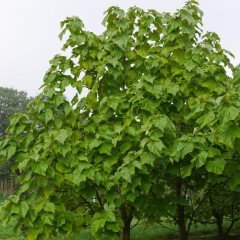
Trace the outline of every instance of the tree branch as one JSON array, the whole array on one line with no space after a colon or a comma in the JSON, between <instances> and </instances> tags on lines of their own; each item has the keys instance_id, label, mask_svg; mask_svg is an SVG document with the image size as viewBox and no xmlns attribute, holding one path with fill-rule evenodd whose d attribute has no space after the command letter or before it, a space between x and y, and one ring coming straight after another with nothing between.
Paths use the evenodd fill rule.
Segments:
<instances>
[{"instance_id":1,"label":"tree branch","mask_svg":"<svg viewBox=\"0 0 240 240\"><path fill-rule=\"evenodd\" d=\"M101 208L104 209L103 203L101 197L97 191L96 190L96 195Z\"/></svg>"},{"instance_id":2,"label":"tree branch","mask_svg":"<svg viewBox=\"0 0 240 240\"><path fill-rule=\"evenodd\" d=\"M96 213L95 212L91 204L82 196L80 196L82 200L86 203L90 210L91 210L92 214Z\"/></svg>"}]
</instances>

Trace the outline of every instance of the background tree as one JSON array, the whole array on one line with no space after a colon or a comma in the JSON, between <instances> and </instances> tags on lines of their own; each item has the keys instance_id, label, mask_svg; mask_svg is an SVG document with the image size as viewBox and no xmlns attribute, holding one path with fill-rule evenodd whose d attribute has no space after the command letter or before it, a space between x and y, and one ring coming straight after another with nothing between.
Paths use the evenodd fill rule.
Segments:
<instances>
[{"instance_id":1,"label":"background tree","mask_svg":"<svg viewBox=\"0 0 240 240\"><path fill-rule=\"evenodd\" d=\"M9 123L10 116L18 112L25 112L27 108L27 105L29 101L29 99L26 92L17 90L12 88L0 87L0 120L1 118L0 125L0 135L2 136L5 132Z\"/></svg>"}]
</instances>

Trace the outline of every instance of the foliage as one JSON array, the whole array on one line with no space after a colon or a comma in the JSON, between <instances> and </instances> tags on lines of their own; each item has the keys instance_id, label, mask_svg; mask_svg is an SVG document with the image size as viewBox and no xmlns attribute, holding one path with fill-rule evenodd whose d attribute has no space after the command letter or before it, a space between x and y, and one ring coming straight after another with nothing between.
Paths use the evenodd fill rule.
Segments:
<instances>
[{"instance_id":1,"label":"foliage","mask_svg":"<svg viewBox=\"0 0 240 240\"><path fill-rule=\"evenodd\" d=\"M171 224L164 223L164 226L160 224L155 224L150 226L143 223L139 224L139 225L132 229L131 239L134 240L159 239L171 239L177 236L177 230L175 226ZM212 239L213 234L214 236L215 230L214 225L209 224L205 225L196 225L193 229L190 238L192 240L199 240L203 238L203 236L208 240ZM50 240L79 240L77 239L86 240L91 240L95 239L91 235L91 231L88 229L84 229L80 235L71 235L68 237L61 237L61 236L54 238L50 238ZM26 238L20 236L16 236L16 233L12 230L12 225L8 225L7 228L0 228L0 239L17 240L22 240ZM232 233L236 235L239 232L238 229L240 225L238 223Z\"/></svg>"},{"instance_id":2,"label":"foliage","mask_svg":"<svg viewBox=\"0 0 240 240\"><path fill-rule=\"evenodd\" d=\"M19 91L11 88L0 87L0 136L3 136L6 130L9 123L9 119L14 113L19 112L25 112L27 108L27 105L29 101L29 98L27 97L27 93L23 91ZM10 169L12 165L12 161L9 161L2 166L1 165L0 172L1 178L8 178L10 174Z\"/></svg>"},{"instance_id":3,"label":"foliage","mask_svg":"<svg viewBox=\"0 0 240 240\"><path fill-rule=\"evenodd\" d=\"M186 226L188 213L192 220L199 209L194 207L187 208L192 201L188 193L204 190L207 184L213 184L225 176L224 182L234 190L239 188L239 151L238 146L240 137L239 116L239 81L240 75L238 69L233 67L229 59L231 54L222 48L217 33L202 33L202 13L195 0L191 0L173 15L152 10L145 11L135 7L125 12L117 7L112 7L107 10L104 20L105 31L99 36L85 30L82 22L78 17L68 18L61 23L62 29L60 36L68 38L62 48L71 52L70 56L64 54L55 56L51 61L51 66L45 77L42 92L35 100L27 114L17 114L11 119L7 137L1 141L1 156L6 159L13 157L16 159L14 169L21 172L19 180L20 187L15 196L10 197L5 203L6 223L13 218L18 218L17 228L26 231L27 239L44 239L50 236L60 234L64 235L81 230L84 226L91 226L92 235L97 238L117 239L120 233L123 239L130 239L130 228L133 217L157 220L162 216L171 216L179 227L180 239L187 239L189 231ZM68 87L76 89L76 95L69 101L63 96ZM202 203L202 196L194 198L196 204ZM83 90L87 90L87 95L82 97ZM227 69L232 73L233 77L229 76ZM235 161L235 168L230 168Z\"/></svg>"}]
</instances>

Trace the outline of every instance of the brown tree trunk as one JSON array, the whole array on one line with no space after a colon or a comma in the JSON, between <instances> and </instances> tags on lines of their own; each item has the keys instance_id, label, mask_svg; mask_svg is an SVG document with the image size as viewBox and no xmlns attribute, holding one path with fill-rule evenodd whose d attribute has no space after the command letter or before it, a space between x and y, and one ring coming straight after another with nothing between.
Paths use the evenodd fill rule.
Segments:
<instances>
[{"instance_id":1,"label":"brown tree trunk","mask_svg":"<svg viewBox=\"0 0 240 240\"><path fill-rule=\"evenodd\" d=\"M218 237L219 240L221 240L225 239L225 236L222 224L222 222L217 222Z\"/></svg>"},{"instance_id":2,"label":"brown tree trunk","mask_svg":"<svg viewBox=\"0 0 240 240\"><path fill-rule=\"evenodd\" d=\"M125 240L130 240L130 226L128 226L124 225L122 236L122 239Z\"/></svg>"},{"instance_id":3,"label":"brown tree trunk","mask_svg":"<svg viewBox=\"0 0 240 240\"><path fill-rule=\"evenodd\" d=\"M179 233L179 240L188 240L188 233L186 228L185 219L185 209L183 205L177 204L177 221ZM176 187L176 196L180 198L182 195L182 182L181 180L177 180Z\"/></svg>"},{"instance_id":4,"label":"brown tree trunk","mask_svg":"<svg viewBox=\"0 0 240 240\"><path fill-rule=\"evenodd\" d=\"M178 221L179 237L180 240L188 240L188 236L185 223L184 208L184 206L178 205L177 207Z\"/></svg>"},{"instance_id":5,"label":"brown tree trunk","mask_svg":"<svg viewBox=\"0 0 240 240\"><path fill-rule=\"evenodd\" d=\"M131 209L129 215L127 212L126 206L124 205L122 205L120 211L121 209L121 217L123 221L124 224L122 232L122 240L130 240L131 232L131 222L133 218L132 210L134 209Z\"/></svg>"},{"instance_id":6,"label":"brown tree trunk","mask_svg":"<svg viewBox=\"0 0 240 240\"><path fill-rule=\"evenodd\" d=\"M214 210L213 208L213 216L215 217L217 226L218 234L218 239L221 240L225 239L225 235L223 227L223 217L219 214L218 213L215 208Z\"/></svg>"},{"instance_id":7,"label":"brown tree trunk","mask_svg":"<svg viewBox=\"0 0 240 240\"><path fill-rule=\"evenodd\" d=\"M212 208L212 213L214 217L216 220L217 229L218 233L218 239L221 240L225 239L225 235L223 227L223 218L222 214L220 214L217 210L214 205L212 194L210 194L209 197L209 201Z\"/></svg>"}]
</instances>

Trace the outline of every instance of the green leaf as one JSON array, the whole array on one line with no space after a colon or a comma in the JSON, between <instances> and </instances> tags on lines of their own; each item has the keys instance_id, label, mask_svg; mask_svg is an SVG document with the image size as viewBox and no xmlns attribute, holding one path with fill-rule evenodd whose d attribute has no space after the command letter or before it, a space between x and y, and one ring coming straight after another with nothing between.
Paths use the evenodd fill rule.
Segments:
<instances>
[{"instance_id":1,"label":"green leaf","mask_svg":"<svg viewBox=\"0 0 240 240\"><path fill-rule=\"evenodd\" d=\"M78 82L74 82L76 83L72 86L76 87L77 90L79 94L81 94L83 89L83 83L80 81L76 81Z\"/></svg>"},{"instance_id":2,"label":"green leaf","mask_svg":"<svg viewBox=\"0 0 240 240\"><path fill-rule=\"evenodd\" d=\"M24 125L17 125L17 127L16 125L14 129L15 131L16 136L17 135L23 132L26 126Z\"/></svg>"},{"instance_id":3,"label":"green leaf","mask_svg":"<svg viewBox=\"0 0 240 240\"><path fill-rule=\"evenodd\" d=\"M42 162L32 164L32 168L33 172L40 174L45 176L46 175L46 171L48 167L48 164L46 162L40 161Z\"/></svg>"},{"instance_id":4,"label":"green leaf","mask_svg":"<svg viewBox=\"0 0 240 240\"><path fill-rule=\"evenodd\" d=\"M182 144L184 144L184 147L181 149L180 153L182 158L184 158L187 154L192 152L194 149L194 145L195 144L186 142Z\"/></svg>"},{"instance_id":5,"label":"green leaf","mask_svg":"<svg viewBox=\"0 0 240 240\"><path fill-rule=\"evenodd\" d=\"M209 147L207 150L208 155L210 158L214 158L216 156L221 156L221 151L218 149L213 147Z\"/></svg>"},{"instance_id":6,"label":"green leaf","mask_svg":"<svg viewBox=\"0 0 240 240\"><path fill-rule=\"evenodd\" d=\"M159 104L155 101L149 100L150 99L145 99L141 101L142 105L142 108L150 112L150 113L154 113L158 105Z\"/></svg>"},{"instance_id":7,"label":"green leaf","mask_svg":"<svg viewBox=\"0 0 240 240\"><path fill-rule=\"evenodd\" d=\"M239 116L240 112L239 108L237 108L233 106L229 106L229 107L222 108L220 114L219 113L219 118L222 124L224 124L228 122L229 121L234 120Z\"/></svg>"},{"instance_id":8,"label":"green leaf","mask_svg":"<svg viewBox=\"0 0 240 240\"><path fill-rule=\"evenodd\" d=\"M106 210L105 212L95 212L95 213L92 219L91 225L92 229L92 233L96 236L96 235L99 231L99 234L103 228L104 228L106 223L108 220L113 221L114 218L115 220L115 218L114 214L109 212L109 214Z\"/></svg>"},{"instance_id":9,"label":"green leaf","mask_svg":"<svg viewBox=\"0 0 240 240\"><path fill-rule=\"evenodd\" d=\"M92 84L92 76L88 75L87 75L83 77L82 80L83 84L88 88L91 88Z\"/></svg>"},{"instance_id":10,"label":"green leaf","mask_svg":"<svg viewBox=\"0 0 240 240\"><path fill-rule=\"evenodd\" d=\"M208 153L203 151L203 152L200 153L197 157L196 164L196 168L199 168L203 166L206 162L207 156L208 158Z\"/></svg>"},{"instance_id":11,"label":"green leaf","mask_svg":"<svg viewBox=\"0 0 240 240\"><path fill-rule=\"evenodd\" d=\"M28 158L25 159L20 162L18 167L21 172L27 165L30 159Z\"/></svg>"},{"instance_id":12,"label":"green leaf","mask_svg":"<svg viewBox=\"0 0 240 240\"><path fill-rule=\"evenodd\" d=\"M23 218L25 217L29 209L29 206L27 202L26 201L22 201L21 204L21 214Z\"/></svg>"},{"instance_id":13,"label":"green leaf","mask_svg":"<svg viewBox=\"0 0 240 240\"><path fill-rule=\"evenodd\" d=\"M147 146L150 151L158 156L161 156L161 154L163 147L164 146L162 141L160 140L158 141L152 141L147 144Z\"/></svg>"},{"instance_id":14,"label":"green leaf","mask_svg":"<svg viewBox=\"0 0 240 240\"><path fill-rule=\"evenodd\" d=\"M52 98L55 93L55 88L51 87L53 88L50 87L49 88L45 88L44 91L44 93L47 97Z\"/></svg>"},{"instance_id":15,"label":"green leaf","mask_svg":"<svg viewBox=\"0 0 240 240\"><path fill-rule=\"evenodd\" d=\"M114 110L116 111L117 108L120 102L118 99L109 99L107 103L109 107L110 107Z\"/></svg>"},{"instance_id":16,"label":"green leaf","mask_svg":"<svg viewBox=\"0 0 240 240\"><path fill-rule=\"evenodd\" d=\"M142 165L143 164L147 164L153 166L154 164L154 160L155 162L156 157L155 155L151 153L143 152L140 156Z\"/></svg>"},{"instance_id":17,"label":"green leaf","mask_svg":"<svg viewBox=\"0 0 240 240\"><path fill-rule=\"evenodd\" d=\"M236 189L240 184L240 178L238 173L235 174L234 174L230 177L229 181L229 185L232 190Z\"/></svg>"},{"instance_id":18,"label":"green leaf","mask_svg":"<svg viewBox=\"0 0 240 240\"><path fill-rule=\"evenodd\" d=\"M45 107L45 103L40 103L38 107L38 113L42 112L42 111Z\"/></svg>"},{"instance_id":19,"label":"green leaf","mask_svg":"<svg viewBox=\"0 0 240 240\"><path fill-rule=\"evenodd\" d=\"M40 231L42 230L38 228L29 228L27 231L27 240L36 240L38 236Z\"/></svg>"},{"instance_id":20,"label":"green leaf","mask_svg":"<svg viewBox=\"0 0 240 240\"><path fill-rule=\"evenodd\" d=\"M182 178L190 177L189 176L191 175L193 166L191 165L187 165L189 166L185 166L181 168L180 167L180 171Z\"/></svg>"},{"instance_id":21,"label":"green leaf","mask_svg":"<svg viewBox=\"0 0 240 240\"><path fill-rule=\"evenodd\" d=\"M129 37L126 35L120 37L116 39L115 38L113 42L117 45L123 50L125 50L126 47L128 42Z\"/></svg>"},{"instance_id":22,"label":"green leaf","mask_svg":"<svg viewBox=\"0 0 240 240\"><path fill-rule=\"evenodd\" d=\"M72 109L69 103L65 103L64 106L64 111L66 116L70 114L68 113L70 113Z\"/></svg>"},{"instance_id":23,"label":"green leaf","mask_svg":"<svg viewBox=\"0 0 240 240\"><path fill-rule=\"evenodd\" d=\"M72 35L72 39L73 37L74 41L78 42L76 43L80 45L83 43L84 43L85 39L85 36L80 34L76 35Z\"/></svg>"},{"instance_id":24,"label":"green leaf","mask_svg":"<svg viewBox=\"0 0 240 240\"><path fill-rule=\"evenodd\" d=\"M108 211L107 210L104 214L104 218L109 222L116 222L116 218L114 212Z\"/></svg>"},{"instance_id":25,"label":"green leaf","mask_svg":"<svg viewBox=\"0 0 240 240\"><path fill-rule=\"evenodd\" d=\"M113 145L109 143L105 143L101 145L99 149L99 153L102 154L106 154L110 155L111 154L111 150L113 146L111 146Z\"/></svg>"},{"instance_id":26,"label":"green leaf","mask_svg":"<svg viewBox=\"0 0 240 240\"><path fill-rule=\"evenodd\" d=\"M168 122L168 118L165 116L164 115L160 115L157 119L153 119L155 120L153 121L155 126L161 130L163 133L166 127Z\"/></svg>"},{"instance_id":27,"label":"green leaf","mask_svg":"<svg viewBox=\"0 0 240 240\"><path fill-rule=\"evenodd\" d=\"M145 80L150 83L153 84L155 77L154 77L150 75L146 75L145 77L144 75L144 80Z\"/></svg>"},{"instance_id":28,"label":"green leaf","mask_svg":"<svg viewBox=\"0 0 240 240\"><path fill-rule=\"evenodd\" d=\"M228 128L219 134L219 142L225 144L227 147L232 148L234 147L234 142L236 138L240 138L240 126L236 125L230 125Z\"/></svg>"},{"instance_id":29,"label":"green leaf","mask_svg":"<svg viewBox=\"0 0 240 240\"><path fill-rule=\"evenodd\" d=\"M34 138L34 137L33 133L29 132L26 136L26 146L27 146L31 143L33 142Z\"/></svg>"},{"instance_id":30,"label":"green leaf","mask_svg":"<svg viewBox=\"0 0 240 240\"><path fill-rule=\"evenodd\" d=\"M45 213L41 215L41 219L43 222L44 223L50 225L54 224L52 223L54 218L54 215L51 213Z\"/></svg>"},{"instance_id":31,"label":"green leaf","mask_svg":"<svg viewBox=\"0 0 240 240\"><path fill-rule=\"evenodd\" d=\"M106 221L106 219L104 218L101 218L97 219L92 222L92 231L94 235L99 231L104 228Z\"/></svg>"},{"instance_id":32,"label":"green leaf","mask_svg":"<svg viewBox=\"0 0 240 240\"><path fill-rule=\"evenodd\" d=\"M119 64L118 58L112 58L109 60L109 64L110 62L114 68Z\"/></svg>"},{"instance_id":33,"label":"green leaf","mask_svg":"<svg viewBox=\"0 0 240 240\"><path fill-rule=\"evenodd\" d=\"M16 152L16 146L14 145L10 145L7 149L7 158L10 159Z\"/></svg>"},{"instance_id":34,"label":"green leaf","mask_svg":"<svg viewBox=\"0 0 240 240\"><path fill-rule=\"evenodd\" d=\"M45 112L45 123L47 123L51 120L53 119L53 113L51 109L46 109Z\"/></svg>"},{"instance_id":35,"label":"green leaf","mask_svg":"<svg viewBox=\"0 0 240 240\"><path fill-rule=\"evenodd\" d=\"M56 105L57 107L63 103L64 101L64 97L61 95L59 95L57 96L55 102L56 100Z\"/></svg>"},{"instance_id":36,"label":"green leaf","mask_svg":"<svg viewBox=\"0 0 240 240\"><path fill-rule=\"evenodd\" d=\"M216 119L215 115L213 111L209 111L209 112L205 114L197 120L197 123L200 124L200 128L204 127L206 125L210 125L210 123L211 123Z\"/></svg>"},{"instance_id":37,"label":"green leaf","mask_svg":"<svg viewBox=\"0 0 240 240\"><path fill-rule=\"evenodd\" d=\"M104 168L106 169L111 167L117 163L118 161L118 157L116 156L111 156L109 157L105 160L103 164L104 164Z\"/></svg>"},{"instance_id":38,"label":"green leaf","mask_svg":"<svg viewBox=\"0 0 240 240\"><path fill-rule=\"evenodd\" d=\"M131 148L132 144L131 143L126 141L126 142L123 143L123 145L121 145L120 150L123 155L125 153Z\"/></svg>"},{"instance_id":39,"label":"green leaf","mask_svg":"<svg viewBox=\"0 0 240 240\"><path fill-rule=\"evenodd\" d=\"M21 119L22 115L18 114L16 114L12 116L10 120L10 124L11 126L15 126L19 121Z\"/></svg>"},{"instance_id":40,"label":"green leaf","mask_svg":"<svg viewBox=\"0 0 240 240\"><path fill-rule=\"evenodd\" d=\"M145 44L147 45L142 46L144 45L140 45L140 47L138 47L136 53L137 51L137 54L141 56L143 58L147 57L148 52L149 48L149 45ZM149 81L151 81L150 79Z\"/></svg>"},{"instance_id":41,"label":"green leaf","mask_svg":"<svg viewBox=\"0 0 240 240\"><path fill-rule=\"evenodd\" d=\"M222 174L223 171L225 166L226 162L223 158L218 158L207 162L205 165L206 168L208 172L211 172L215 174Z\"/></svg>"},{"instance_id":42,"label":"green leaf","mask_svg":"<svg viewBox=\"0 0 240 240\"><path fill-rule=\"evenodd\" d=\"M28 190L30 186L30 182L25 182L27 183L22 184L20 188L17 190L17 194L20 195Z\"/></svg>"},{"instance_id":43,"label":"green leaf","mask_svg":"<svg viewBox=\"0 0 240 240\"><path fill-rule=\"evenodd\" d=\"M100 140L95 138L95 139L92 140L89 145L89 149L92 150L92 149L97 147L103 142Z\"/></svg>"},{"instance_id":44,"label":"green leaf","mask_svg":"<svg viewBox=\"0 0 240 240\"><path fill-rule=\"evenodd\" d=\"M131 174L128 168L127 167L123 167L125 168L122 168L121 173L121 177L127 181L127 182L131 183Z\"/></svg>"},{"instance_id":45,"label":"green leaf","mask_svg":"<svg viewBox=\"0 0 240 240\"><path fill-rule=\"evenodd\" d=\"M54 134L55 140L56 140L60 143L63 144L64 144L64 143L68 136L68 131L64 129L60 129L62 130L57 131L55 135Z\"/></svg>"},{"instance_id":46,"label":"green leaf","mask_svg":"<svg viewBox=\"0 0 240 240\"><path fill-rule=\"evenodd\" d=\"M131 202L134 202L135 200L138 196L139 195L135 192L133 192L127 195L127 199Z\"/></svg>"},{"instance_id":47,"label":"green leaf","mask_svg":"<svg viewBox=\"0 0 240 240\"><path fill-rule=\"evenodd\" d=\"M51 202L46 202L44 208L45 211L54 213L55 211L55 204Z\"/></svg>"},{"instance_id":48,"label":"green leaf","mask_svg":"<svg viewBox=\"0 0 240 240\"><path fill-rule=\"evenodd\" d=\"M180 89L178 84L173 82L172 81L171 79L167 79L164 83L165 88L167 93L169 93L175 96Z\"/></svg>"},{"instance_id":49,"label":"green leaf","mask_svg":"<svg viewBox=\"0 0 240 240\"><path fill-rule=\"evenodd\" d=\"M65 144L62 146L61 147L62 153L64 157L65 157L67 153L71 152L71 146L68 142L67 144Z\"/></svg>"}]
</instances>

